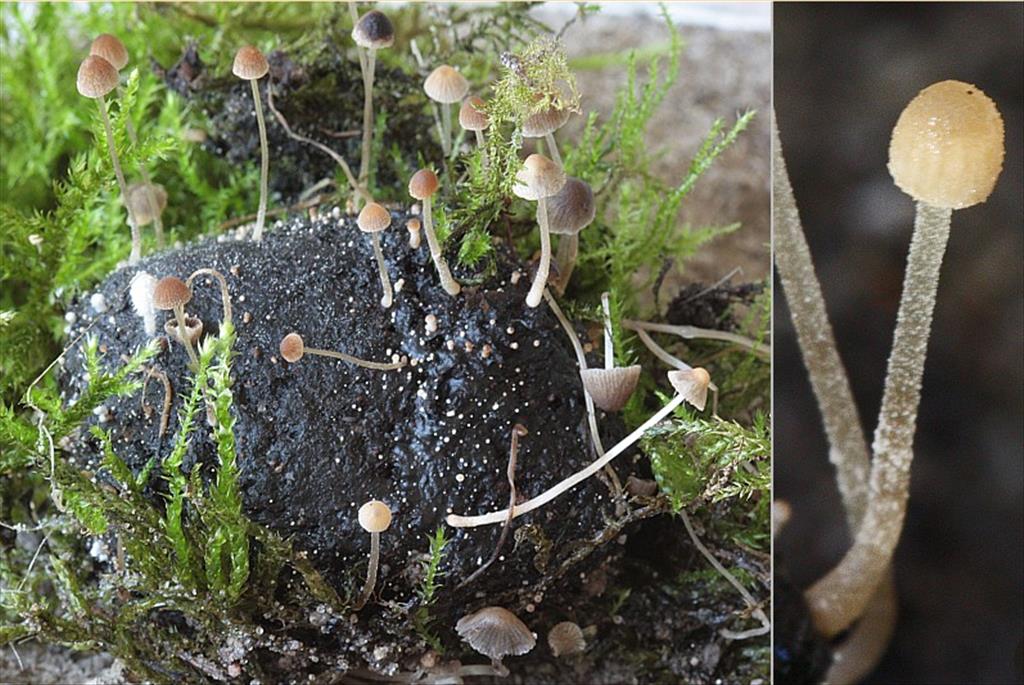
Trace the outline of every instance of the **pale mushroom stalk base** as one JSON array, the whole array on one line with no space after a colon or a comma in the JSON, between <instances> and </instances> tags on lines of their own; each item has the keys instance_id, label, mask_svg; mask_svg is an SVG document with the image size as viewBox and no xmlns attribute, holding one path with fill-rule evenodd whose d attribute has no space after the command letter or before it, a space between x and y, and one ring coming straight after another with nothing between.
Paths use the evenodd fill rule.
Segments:
<instances>
[{"instance_id":1,"label":"pale mushroom stalk base","mask_svg":"<svg viewBox=\"0 0 1024 685\"><path fill-rule=\"evenodd\" d=\"M180 340L184 346L194 370L199 368L199 361L194 349L188 338L187 332L187 327L183 307L179 306L172 309L177 323Z\"/></svg>"},{"instance_id":2,"label":"pale mushroom stalk base","mask_svg":"<svg viewBox=\"0 0 1024 685\"><path fill-rule=\"evenodd\" d=\"M260 198L256 226L253 233L253 240L261 241L266 214L268 190L269 160L269 149L266 129L258 83L256 79L250 79L258 126L261 148Z\"/></svg>"},{"instance_id":3,"label":"pale mushroom stalk base","mask_svg":"<svg viewBox=\"0 0 1024 685\"><path fill-rule=\"evenodd\" d=\"M855 536L853 545L839 565L807 590L806 597L816 628L827 637L833 637L844 630L863 613L886 572L903 527L922 379L942 260L949 236L951 209L918 203L917 212L879 419L873 444L874 455L869 482L870 496L863 520Z\"/></svg>"},{"instance_id":4,"label":"pale mushroom stalk base","mask_svg":"<svg viewBox=\"0 0 1024 685\"><path fill-rule=\"evenodd\" d=\"M384 371L397 370L402 368L406 365L406 361L388 363L369 361L365 360L340 352L315 348L304 347L304 353L339 359L352 364L366 368L371 369Z\"/></svg>"},{"instance_id":5,"label":"pale mushroom stalk base","mask_svg":"<svg viewBox=\"0 0 1024 685\"><path fill-rule=\"evenodd\" d=\"M367 49L366 65L364 72L364 117L359 178L360 185L367 185L371 162L373 135L373 102L372 98L375 74L376 49Z\"/></svg>"},{"instance_id":6,"label":"pale mushroom stalk base","mask_svg":"<svg viewBox=\"0 0 1024 685\"><path fill-rule=\"evenodd\" d=\"M557 163L559 167L563 167L563 162L553 135L554 134L549 132L545 136L545 140L547 144L549 154L553 161Z\"/></svg>"},{"instance_id":7,"label":"pale mushroom stalk base","mask_svg":"<svg viewBox=\"0 0 1024 685\"><path fill-rule=\"evenodd\" d=\"M527 296L526 303L529 307L534 308L540 305L547 282L550 270L551 254L551 244L547 212L546 197L540 197L538 201L537 217L540 230L541 244L541 251L540 260L535 277Z\"/></svg>"},{"instance_id":8,"label":"pale mushroom stalk base","mask_svg":"<svg viewBox=\"0 0 1024 685\"><path fill-rule=\"evenodd\" d=\"M137 264L141 257L141 237L139 228L128 202L127 185L119 159L115 148L113 132L104 98L100 96L97 100L107 139L107 144L121 195L121 200L128 214L128 220L131 232L132 246L129 261L130 265Z\"/></svg>"},{"instance_id":9,"label":"pale mushroom stalk base","mask_svg":"<svg viewBox=\"0 0 1024 685\"><path fill-rule=\"evenodd\" d=\"M146 189L146 199L148 208L153 219L155 239L158 247L163 247L165 243L162 221L153 189L152 181L145 163L140 160L139 167L139 172ZM125 121L126 131L133 146L138 147L138 136L130 115L125 115ZM124 91L122 86L118 85L117 92L123 99Z\"/></svg>"},{"instance_id":10,"label":"pale mushroom stalk base","mask_svg":"<svg viewBox=\"0 0 1024 685\"><path fill-rule=\"evenodd\" d=\"M386 265L379 239L378 233L371 233L370 238L373 248L375 257L379 271L383 294L381 298L381 305L385 308L390 307L393 301L393 291L389 277L386 269Z\"/></svg>"},{"instance_id":11,"label":"pale mushroom stalk base","mask_svg":"<svg viewBox=\"0 0 1024 685\"><path fill-rule=\"evenodd\" d=\"M433 229L432 214L432 198L423 199L423 223L422 230L426 233L429 249L439 275L443 289L450 295L455 296L461 292L461 286L453 277L443 256L441 247Z\"/></svg>"},{"instance_id":12,"label":"pale mushroom stalk base","mask_svg":"<svg viewBox=\"0 0 1024 685\"><path fill-rule=\"evenodd\" d=\"M578 254L578 245L579 241L578 234L571 234L569 235L560 235L558 247L555 259L558 272L558 281L555 287L559 295L563 295L571 279L572 274Z\"/></svg>"},{"instance_id":13,"label":"pale mushroom stalk base","mask_svg":"<svg viewBox=\"0 0 1024 685\"><path fill-rule=\"evenodd\" d=\"M887 649L894 631L897 617L897 600L891 566L863 615L844 640L833 649L833 661L824 680L828 685L853 685L862 681L877 665Z\"/></svg>"},{"instance_id":14,"label":"pale mushroom stalk base","mask_svg":"<svg viewBox=\"0 0 1024 685\"><path fill-rule=\"evenodd\" d=\"M353 610L358 611L367 603L375 587L378 570L380 551L380 533L374 531L371 535L371 548L366 581L360 595L353 606Z\"/></svg>"}]
</instances>

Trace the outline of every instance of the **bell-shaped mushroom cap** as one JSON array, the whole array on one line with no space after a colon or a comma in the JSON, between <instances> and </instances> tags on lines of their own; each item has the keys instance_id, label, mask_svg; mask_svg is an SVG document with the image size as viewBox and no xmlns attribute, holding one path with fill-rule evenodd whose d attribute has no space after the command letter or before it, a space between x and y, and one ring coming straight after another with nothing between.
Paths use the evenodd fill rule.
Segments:
<instances>
[{"instance_id":1,"label":"bell-shaped mushroom cap","mask_svg":"<svg viewBox=\"0 0 1024 685\"><path fill-rule=\"evenodd\" d=\"M373 533L379 533L385 531L390 525L392 518L392 513L389 507L379 500L370 500L361 506L358 512L358 520L361 527L368 532Z\"/></svg>"},{"instance_id":2,"label":"bell-shaped mushroom cap","mask_svg":"<svg viewBox=\"0 0 1024 685\"><path fill-rule=\"evenodd\" d=\"M548 643L554 656L558 657L577 654L584 651L586 644L582 629L574 622L566 621L556 624L549 632L547 638Z\"/></svg>"},{"instance_id":3,"label":"bell-shaped mushroom cap","mask_svg":"<svg viewBox=\"0 0 1024 685\"><path fill-rule=\"evenodd\" d=\"M588 183L574 177L567 177L565 184L559 192L548 199L548 219L550 232L556 234L574 234L578 233L595 219L596 207L592 190Z\"/></svg>"},{"instance_id":4,"label":"bell-shaped mushroom cap","mask_svg":"<svg viewBox=\"0 0 1024 685\"><path fill-rule=\"evenodd\" d=\"M668 371L668 378L673 388L688 402L699 410L703 410L706 404L707 392L710 385L710 377L707 371L700 367L689 369Z\"/></svg>"},{"instance_id":5,"label":"bell-shaped mushroom cap","mask_svg":"<svg viewBox=\"0 0 1024 685\"><path fill-rule=\"evenodd\" d=\"M580 375L585 389L599 408L607 412L617 412L623 408L635 390L639 380L641 368L638 364L626 367L618 367L609 369L601 368L594 368L582 370Z\"/></svg>"},{"instance_id":6,"label":"bell-shaped mushroom cap","mask_svg":"<svg viewBox=\"0 0 1024 685\"><path fill-rule=\"evenodd\" d=\"M159 184L147 184L143 182L136 182L127 187L127 202L139 226L143 226L153 222L166 208L168 196L163 186ZM150 188L155 205L152 209L156 212L151 211L150 198Z\"/></svg>"},{"instance_id":7,"label":"bell-shaped mushroom cap","mask_svg":"<svg viewBox=\"0 0 1024 685\"><path fill-rule=\"evenodd\" d=\"M269 67L267 60L261 51L257 48L251 45L247 45L242 47L238 50L234 59L232 70L233 74L238 78L247 80L260 79L268 73Z\"/></svg>"},{"instance_id":8,"label":"bell-shaped mushroom cap","mask_svg":"<svg viewBox=\"0 0 1024 685\"><path fill-rule=\"evenodd\" d=\"M157 310L170 310L188 303L192 297L191 291L185 282L175 276L165 276L158 281L153 292L153 303Z\"/></svg>"},{"instance_id":9,"label":"bell-shaped mushroom cap","mask_svg":"<svg viewBox=\"0 0 1024 685\"><path fill-rule=\"evenodd\" d=\"M115 36L111 34L100 34L92 43L90 47L90 55L95 55L103 58L119 71L125 67L129 60L129 55L123 43Z\"/></svg>"},{"instance_id":10,"label":"bell-shaped mushroom cap","mask_svg":"<svg viewBox=\"0 0 1024 685\"><path fill-rule=\"evenodd\" d=\"M494 660L499 660L508 655L519 655L527 653L535 646L536 640L529 628L513 613L501 607L486 607L476 612L464 616L456 623L456 631L476 651Z\"/></svg>"},{"instance_id":11,"label":"bell-shaped mushroom cap","mask_svg":"<svg viewBox=\"0 0 1024 685\"><path fill-rule=\"evenodd\" d=\"M80 94L86 97L96 99L101 98L117 87L119 79L117 69L104 58L97 55L90 55L83 60L77 74L77 88Z\"/></svg>"},{"instance_id":12,"label":"bell-shaped mushroom cap","mask_svg":"<svg viewBox=\"0 0 1024 685\"><path fill-rule=\"evenodd\" d=\"M516 175L516 181L513 187L513 193L523 199L535 201L541 198L551 197L560 191L566 182L565 173L559 165L543 155L534 153L528 156L524 162L523 167Z\"/></svg>"},{"instance_id":13,"label":"bell-shaped mushroom cap","mask_svg":"<svg viewBox=\"0 0 1024 685\"><path fill-rule=\"evenodd\" d=\"M391 215L384 207L376 203L370 202L361 210L357 218L357 224L361 231L368 233L375 233L380 232L388 228L391 223Z\"/></svg>"},{"instance_id":14,"label":"bell-shaped mushroom cap","mask_svg":"<svg viewBox=\"0 0 1024 685\"><path fill-rule=\"evenodd\" d=\"M432 196L437 190L439 186L439 182L435 173L429 169L420 169L414 174L410 180L408 189L411 196L416 199L420 200L424 200Z\"/></svg>"},{"instance_id":15,"label":"bell-shaped mushroom cap","mask_svg":"<svg viewBox=\"0 0 1024 685\"><path fill-rule=\"evenodd\" d=\"M394 41L394 28L389 18L379 10L371 10L360 17L352 32L352 37L359 47L377 49L391 47Z\"/></svg>"},{"instance_id":16,"label":"bell-shaped mushroom cap","mask_svg":"<svg viewBox=\"0 0 1024 685\"><path fill-rule=\"evenodd\" d=\"M993 101L974 85L948 79L932 85L920 92L902 112L893 131L889 149L889 170L897 186L913 198L940 207L958 209L984 202L991 193L1002 168L1004 155L1004 126L1002 118Z\"/></svg>"},{"instance_id":17,"label":"bell-shaped mushroom cap","mask_svg":"<svg viewBox=\"0 0 1024 685\"><path fill-rule=\"evenodd\" d=\"M542 111L528 116L522 126L522 133L525 138L541 138L561 128L571 116L571 112L567 109L557 109L552 106Z\"/></svg>"},{"instance_id":18,"label":"bell-shaped mushroom cap","mask_svg":"<svg viewBox=\"0 0 1024 685\"><path fill-rule=\"evenodd\" d=\"M304 354L304 342L302 338L299 334L293 332L286 335L281 341L279 347L279 351L282 357L289 363L294 363L300 360Z\"/></svg>"},{"instance_id":19,"label":"bell-shaped mushroom cap","mask_svg":"<svg viewBox=\"0 0 1024 685\"><path fill-rule=\"evenodd\" d=\"M456 70L452 66L443 65L436 68L426 79L424 83L424 91L430 99L443 104L449 104L460 102L467 94L469 90L469 82Z\"/></svg>"},{"instance_id":20,"label":"bell-shaped mushroom cap","mask_svg":"<svg viewBox=\"0 0 1024 685\"><path fill-rule=\"evenodd\" d=\"M461 127L466 130L475 131L482 131L488 128L489 124L489 117L483 109L485 103L479 96L471 96L463 100L459 113L459 122Z\"/></svg>"}]
</instances>

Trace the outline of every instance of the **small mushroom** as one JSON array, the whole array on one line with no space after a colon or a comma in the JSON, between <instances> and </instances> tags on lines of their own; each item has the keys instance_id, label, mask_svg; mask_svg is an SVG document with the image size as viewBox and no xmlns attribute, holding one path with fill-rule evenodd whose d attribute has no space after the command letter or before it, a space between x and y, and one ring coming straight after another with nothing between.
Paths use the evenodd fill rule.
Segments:
<instances>
[{"instance_id":1,"label":"small mushroom","mask_svg":"<svg viewBox=\"0 0 1024 685\"><path fill-rule=\"evenodd\" d=\"M562 189L548 200L548 217L550 233L559 235L559 243L556 258L558 273L558 280L556 286L559 295L563 294L570 280L578 253L579 233L593 222L596 215L596 208L593 192L589 184L575 177L567 177L566 182Z\"/></svg>"},{"instance_id":2,"label":"small mushroom","mask_svg":"<svg viewBox=\"0 0 1024 685\"><path fill-rule=\"evenodd\" d=\"M178 333L177 338L185 347L191 363L198 368L198 360L192 342L187 334L189 327L186 322L184 311L184 307L192 298L191 291L185 282L175 276L167 276L158 280L153 293L153 305L157 310L166 311L173 311L177 326Z\"/></svg>"},{"instance_id":3,"label":"small mushroom","mask_svg":"<svg viewBox=\"0 0 1024 685\"><path fill-rule=\"evenodd\" d=\"M176 340L181 344L188 344L194 347L197 346L204 329L204 324L200 318L186 314L185 319L184 334L175 319L170 319L165 322L164 327L164 331L171 339Z\"/></svg>"},{"instance_id":4,"label":"small mushroom","mask_svg":"<svg viewBox=\"0 0 1024 685\"><path fill-rule=\"evenodd\" d=\"M393 301L393 290L388 274L378 234L390 227L391 221L391 215L384 207L374 202L370 202L362 208L357 218L357 224L360 230L369 235L378 267L383 293L380 302L384 308L390 307Z\"/></svg>"},{"instance_id":5,"label":"small mushroom","mask_svg":"<svg viewBox=\"0 0 1024 685\"><path fill-rule=\"evenodd\" d=\"M90 46L90 55L96 55L103 58L109 63L119 72L129 63L129 55L122 41L112 34L101 34L93 40Z\"/></svg>"},{"instance_id":6,"label":"small mushroom","mask_svg":"<svg viewBox=\"0 0 1024 685\"><path fill-rule=\"evenodd\" d=\"M595 405L607 412L616 412L622 409L634 392L640 378L641 368L638 364L625 367L615 367L613 342L611 330L611 320L610 303L608 293L602 293L604 344L604 368L590 368L581 370L580 374L585 390L591 397Z\"/></svg>"},{"instance_id":7,"label":"small mushroom","mask_svg":"<svg viewBox=\"0 0 1024 685\"><path fill-rule=\"evenodd\" d=\"M129 293L135 313L143 319L144 330L147 335L152 336L156 333L156 325L154 299L154 293L158 280L148 272L140 271L132 278L129 288Z\"/></svg>"},{"instance_id":8,"label":"small mushroom","mask_svg":"<svg viewBox=\"0 0 1024 685\"><path fill-rule=\"evenodd\" d=\"M516 656L528 653L536 645L536 638L526 625L512 612L502 607L490 606L462 617L456 624L456 631L475 651L489 657L497 667L504 657L510 655Z\"/></svg>"},{"instance_id":9,"label":"small mushroom","mask_svg":"<svg viewBox=\"0 0 1024 685\"><path fill-rule=\"evenodd\" d=\"M463 129L474 132L477 144L481 151L486 166L486 151L483 131L489 127L490 119L488 115L484 110L485 103L479 96L471 96L463 100L459 113L459 123Z\"/></svg>"},{"instance_id":10,"label":"small mushroom","mask_svg":"<svg viewBox=\"0 0 1024 685\"><path fill-rule=\"evenodd\" d=\"M122 202L127 210L132 239L132 247L128 263L134 265L140 260L142 245L139 226L128 201L128 188L115 147L113 133L104 97L118 86L119 79L117 70L110 62L98 55L90 55L81 63L77 76L77 88L80 94L97 101L105 131L108 149L121 194Z\"/></svg>"},{"instance_id":11,"label":"small mushroom","mask_svg":"<svg viewBox=\"0 0 1024 685\"><path fill-rule=\"evenodd\" d=\"M197 276L204 275L212 276L217 280L222 299L223 323L230 325L232 322L232 309L230 295L226 280L221 272L212 268L200 268L193 272L186 281L186 284L191 290L193 282Z\"/></svg>"},{"instance_id":12,"label":"small mushroom","mask_svg":"<svg viewBox=\"0 0 1024 685\"><path fill-rule=\"evenodd\" d=\"M555 657L575 655L583 652L586 647L586 643L583 632L578 624L568 621L557 623L550 631L547 636L548 645Z\"/></svg>"},{"instance_id":13,"label":"small mushroom","mask_svg":"<svg viewBox=\"0 0 1024 685\"><path fill-rule=\"evenodd\" d=\"M429 169L421 169L414 174L409 183L409 192L412 197L423 202L423 225L431 255L438 272L442 286L447 293L453 296L460 293L461 287L451 274L446 261L443 256L441 246L433 229L432 214L432 196L437 192L439 184L436 174Z\"/></svg>"},{"instance_id":14,"label":"small mushroom","mask_svg":"<svg viewBox=\"0 0 1024 685\"><path fill-rule=\"evenodd\" d=\"M380 534L389 527L392 519L392 513L389 507L379 500L370 500L361 506L358 512L358 520L361 527L371 535L371 547L366 581L358 599L353 606L354 610L359 611L369 599L375 587L378 571L380 552Z\"/></svg>"},{"instance_id":15,"label":"small mushroom","mask_svg":"<svg viewBox=\"0 0 1024 685\"><path fill-rule=\"evenodd\" d=\"M388 363L368 361L341 352L305 347L303 338L297 333L293 332L286 335L280 342L279 349L281 355L288 363L297 363L306 353L338 359L360 367L383 371L396 370L404 367L407 360L404 358L397 362Z\"/></svg>"},{"instance_id":16,"label":"small mushroom","mask_svg":"<svg viewBox=\"0 0 1024 685\"><path fill-rule=\"evenodd\" d=\"M424 91L429 98L438 104L441 111L441 131L440 135L443 154L446 158L450 156L452 147L451 135L452 137L451 105L462 101L468 93L469 83L459 72L449 65L443 65L436 68L424 81Z\"/></svg>"},{"instance_id":17,"label":"small mushroom","mask_svg":"<svg viewBox=\"0 0 1024 685\"><path fill-rule=\"evenodd\" d=\"M366 49L365 69L363 71L364 93L364 116L359 181L360 185L366 185L371 164L374 119L373 114L373 90L375 74L376 53L378 49L390 47L394 44L394 28L388 17L378 10L371 10L359 18L353 29L352 36L357 45Z\"/></svg>"},{"instance_id":18,"label":"small mushroom","mask_svg":"<svg viewBox=\"0 0 1024 685\"><path fill-rule=\"evenodd\" d=\"M409 247L415 250L419 248L421 243L421 222L418 218L412 217L406 223L406 227L409 233Z\"/></svg>"},{"instance_id":19,"label":"small mushroom","mask_svg":"<svg viewBox=\"0 0 1024 685\"><path fill-rule=\"evenodd\" d=\"M235 55L232 72L237 77L250 82L252 91L258 126L261 148L261 163L260 196L256 227L253 232L253 240L261 241L265 220L268 190L269 154L266 129L258 83L258 80L269 73L269 64L261 51L253 46L247 45L240 48Z\"/></svg>"},{"instance_id":20,"label":"small mushroom","mask_svg":"<svg viewBox=\"0 0 1024 685\"><path fill-rule=\"evenodd\" d=\"M522 126L522 133L524 138L544 138L547 144L549 156L562 167L562 161L554 138L553 133L564 125L572 115L568 109L558 109L552 106L527 117Z\"/></svg>"},{"instance_id":21,"label":"small mushroom","mask_svg":"<svg viewBox=\"0 0 1024 685\"><path fill-rule=\"evenodd\" d=\"M166 209L168 196L166 191L162 185L141 182L128 185L128 202L140 227L160 221L161 214Z\"/></svg>"},{"instance_id":22,"label":"small mushroom","mask_svg":"<svg viewBox=\"0 0 1024 685\"><path fill-rule=\"evenodd\" d=\"M688 369L677 369L668 372L668 380L677 393L693 406L702 411L706 404L708 388L711 384L710 376L704 368L698 367Z\"/></svg>"},{"instance_id":23,"label":"small mushroom","mask_svg":"<svg viewBox=\"0 0 1024 685\"><path fill-rule=\"evenodd\" d=\"M513 193L518 197L538 203L537 216L541 238L541 256L536 275L526 298L527 305L532 308L540 304L550 271L551 251L547 206L546 200L560 191L565 184L566 177L562 168L543 155L531 154L525 161L521 170L517 173Z\"/></svg>"}]
</instances>

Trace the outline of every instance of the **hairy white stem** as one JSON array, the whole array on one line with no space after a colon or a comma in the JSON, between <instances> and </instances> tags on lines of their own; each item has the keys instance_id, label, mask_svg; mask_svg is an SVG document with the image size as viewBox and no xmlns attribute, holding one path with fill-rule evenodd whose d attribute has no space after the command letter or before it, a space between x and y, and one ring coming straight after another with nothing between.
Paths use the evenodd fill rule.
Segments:
<instances>
[{"instance_id":1,"label":"hairy white stem","mask_svg":"<svg viewBox=\"0 0 1024 685\"><path fill-rule=\"evenodd\" d=\"M609 293L603 291L601 298L603 317L604 357L604 365L605 369L612 369L614 366L614 356Z\"/></svg>"},{"instance_id":2,"label":"hairy white stem","mask_svg":"<svg viewBox=\"0 0 1024 685\"><path fill-rule=\"evenodd\" d=\"M258 83L257 79L250 79L257 119L261 148L261 162L260 195L256 226L253 233L253 241L261 241L266 215L268 189L269 161L269 153L267 135Z\"/></svg>"},{"instance_id":3,"label":"hairy white stem","mask_svg":"<svg viewBox=\"0 0 1024 685\"><path fill-rule=\"evenodd\" d=\"M304 353L339 359L364 368L385 371L402 369L406 365L407 361L404 357L401 361L388 363L364 360L342 352L320 349L316 348L304 347Z\"/></svg>"},{"instance_id":4,"label":"hairy white stem","mask_svg":"<svg viewBox=\"0 0 1024 685\"><path fill-rule=\"evenodd\" d=\"M372 98L375 74L376 50L371 48L367 50L366 65L363 73L364 87L364 116L359 179L360 185L367 185L371 162L373 134L373 102Z\"/></svg>"},{"instance_id":5,"label":"hairy white stem","mask_svg":"<svg viewBox=\"0 0 1024 685\"><path fill-rule=\"evenodd\" d=\"M371 233L370 237L379 271L383 293L380 303L385 308L389 308L393 301L393 291L389 277L386 269L386 265L381 247L378 233Z\"/></svg>"},{"instance_id":6,"label":"hairy white stem","mask_svg":"<svg viewBox=\"0 0 1024 685\"><path fill-rule=\"evenodd\" d=\"M625 319L621 321L623 327L633 331L645 330L673 334L685 339L708 339L729 342L749 350L763 358L770 358L771 354L770 347L744 336L730 332L687 325L662 324L658 323Z\"/></svg>"},{"instance_id":7,"label":"hairy white stem","mask_svg":"<svg viewBox=\"0 0 1024 685\"><path fill-rule=\"evenodd\" d=\"M141 259L141 237L138 225L128 201L127 190L127 185L115 147L113 133L104 97L97 99L106 135L108 148L121 194L121 200L128 214L128 220L131 232L132 242L132 247L129 259L129 264L134 265Z\"/></svg>"},{"instance_id":8,"label":"hairy white stem","mask_svg":"<svg viewBox=\"0 0 1024 685\"><path fill-rule=\"evenodd\" d=\"M432 213L432 198L428 197L423 200L423 229L426 235L430 252L438 272L443 289L450 295L455 296L461 292L461 286L454 278L450 272L446 261L443 256L442 249L433 228Z\"/></svg>"},{"instance_id":9,"label":"hairy white stem","mask_svg":"<svg viewBox=\"0 0 1024 685\"><path fill-rule=\"evenodd\" d=\"M854 685L862 681L877 665L888 648L894 630L897 617L897 600L891 566L876 591L863 615L844 640L833 649L833 660L823 682L829 685Z\"/></svg>"},{"instance_id":10,"label":"hairy white stem","mask_svg":"<svg viewBox=\"0 0 1024 685\"><path fill-rule=\"evenodd\" d=\"M545 138L550 156L553 161L558 164L559 167L563 167L563 162L558 149L556 142L552 133L547 133Z\"/></svg>"},{"instance_id":11,"label":"hairy white stem","mask_svg":"<svg viewBox=\"0 0 1024 685\"><path fill-rule=\"evenodd\" d=\"M540 197L538 203L537 216L541 240L541 251L540 260L535 277L527 296L526 303L531 308L537 307L541 302L550 271L551 253L551 244L547 212L546 197Z\"/></svg>"}]
</instances>

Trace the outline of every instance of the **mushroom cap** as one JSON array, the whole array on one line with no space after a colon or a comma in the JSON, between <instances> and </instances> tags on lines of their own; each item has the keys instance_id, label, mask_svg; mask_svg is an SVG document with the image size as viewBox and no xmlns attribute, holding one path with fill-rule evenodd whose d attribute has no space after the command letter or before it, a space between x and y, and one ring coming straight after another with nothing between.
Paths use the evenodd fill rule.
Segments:
<instances>
[{"instance_id":1,"label":"mushroom cap","mask_svg":"<svg viewBox=\"0 0 1024 685\"><path fill-rule=\"evenodd\" d=\"M168 194L161 184L147 184L143 182L136 182L127 187L127 202L138 225L143 226L153 222L163 212L167 205ZM149 194L151 188L153 197L156 213L151 212Z\"/></svg>"},{"instance_id":2,"label":"mushroom cap","mask_svg":"<svg viewBox=\"0 0 1024 685\"><path fill-rule=\"evenodd\" d=\"M281 341L279 347L280 356L290 363L296 363L304 356L304 342L302 338L299 334L293 332L286 335Z\"/></svg>"},{"instance_id":3,"label":"mushroom cap","mask_svg":"<svg viewBox=\"0 0 1024 685\"><path fill-rule=\"evenodd\" d=\"M371 10L360 17L353 28L352 37L356 44L365 48L377 49L391 47L394 42L394 28L389 18L379 10Z\"/></svg>"},{"instance_id":4,"label":"mushroom cap","mask_svg":"<svg viewBox=\"0 0 1024 685\"><path fill-rule=\"evenodd\" d=\"M548 643L554 656L573 655L584 651L586 644L582 629L575 622L565 621L557 624L550 630L547 636Z\"/></svg>"},{"instance_id":5,"label":"mushroom cap","mask_svg":"<svg viewBox=\"0 0 1024 685\"><path fill-rule=\"evenodd\" d=\"M125 67L129 60L129 55L124 45L120 39L113 35L104 33L95 38L90 47L90 55L95 55L103 58L119 71Z\"/></svg>"},{"instance_id":6,"label":"mushroom cap","mask_svg":"<svg viewBox=\"0 0 1024 685\"><path fill-rule=\"evenodd\" d=\"M192 297L191 291L185 282L174 276L165 276L158 281L153 292L153 303L155 308L159 310L170 310L188 303Z\"/></svg>"},{"instance_id":7,"label":"mushroom cap","mask_svg":"<svg viewBox=\"0 0 1024 685\"><path fill-rule=\"evenodd\" d=\"M185 330L184 335L178 328L178 323L176 318L171 318L166 321L164 325L164 331L171 339L176 340L180 343L185 344L187 339L187 344L196 345L201 337L203 332L204 324L200 318L186 314L185 318Z\"/></svg>"},{"instance_id":8,"label":"mushroom cap","mask_svg":"<svg viewBox=\"0 0 1024 685\"><path fill-rule=\"evenodd\" d=\"M77 74L77 88L80 94L89 98L98 99L115 89L119 82L118 71L112 64L102 57L97 55L90 55L83 60Z\"/></svg>"},{"instance_id":9,"label":"mushroom cap","mask_svg":"<svg viewBox=\"0 0 1024 685\"><path fill-rule=\"evenodd\" d=\"M382 205L373 202L370 202L361 210L357 218L357 224L361 231L368 233L375 233L380 232L388 228L391 223L391 215Z\"/></svg>"},{"instance_id":10,"label":"mushroom cap","mask_svg":"<svg viewBox=\"0 0 1024 685\"><path fill-rule=\"evenodd\" d=\"M392 518L392 513L389 507L379 500L370 500L362 505L358 512L358 520L361 527L369 533L379 533L385 531L390 525Z\"/></svg>"},{"instance_id":11,"label":"mushroom cap","mask_svg":"<svg viewBox=\"0 0 1024 685\"><path fill-rule=\"evenodd\" d=\"M437 190L439 186L439 182L435 173L429 169L420 169L411 178L408 187L410 195L414 198L420 200L424 200L432 196Z\"/></svg>"},{"instance_id":12,"label":"mushroom cap","mask_svg":"<svg viewBox=\"0 0 1024 685\"><path fill-rule=\"evenodd\" d=\"M559 192L566 183L566 175L559 165L543 155L534 153L528 156L524 162L522 168L517 172L513 192L517 196L524 199L533 201L552 196Z\"/></svg>"},{"instance_id":13,"label":"mushroom cap","mask_svg":"<svg viewBox=\"0 0 1024 685\"><path fill-rule=\"evenodd\" d=\"M407 229L411 232L417 232L421 230L422 226L421 221L417 218L414 217L407 220L406 225Z\"/></svg>"},{"instance_id":14,"label":"mushroom cap","mask_svg":"<svg viewBox=\"0 0 1024 685\"><path fill-rule=\"evenodd\" d=\"M430 99L443 104L449 104L460 102L468 93L470 84L463 75L449 65L440 65L424 80L424 91Z\"/></svg>"},{"instance_id":15,"label":"mushroom cap","mask_svg":"<svg viewBox=\"0 0 1024 685\"><path fill-rule=\"evenodd\" d=\"M475 131L482 131L488 128L490 122L488 114L483 109L485 103L483 99L477 96L471 96L463 100L459 113L459 122L461 127L466 130Z\"/></svg>"},{"instance_id":16,"label":"mushroom cap","mask_svg":"<svg viewBox=\"0 0 1024 685\"><path fill-rule=\"evenodd\" d=\"M920 92L903 110L893 130L889 148L889 170L897 186L914 199L939 207L958 209L984 202L991 193L1002 169L1004 154L1004 126L1002 118L993 101L974 85L954 80L948 80L931 85Z\"/></svg>"},{"instance_id":17,"label":"mushroom cap","mask_svg":"<svg viewBox=\"0 0 1024 685\"><path fill-rule=\"evenodd\" d=\"M571 111L567 109L558 109L554 107L550 107L527 117L522 126L522 135L527 138L541 138L559 129L567 122L571 115Z\"/></svg>"},{"instance_id":18,"label":"mushroom cap","mask_svg":"<svg viewBox=\"0 0 1024 685\"><path fill-rule=\"evenodd\" d=\"M499 660L508 655L519 655L527 653L535 646L536 640L529 628L514 614L506 609L492 606L483 608L475 612L462 617L456 624L456 631L475 651L495 660Z\"/></svg>"},{"instance_id":19,"label":"mushroom cap","mask_svg":"<svg viewBox=\"0 0 1024 685\"><path fill-rule=\"evenodd\" d=\"M668 378L671 385L684 399L699 410L703 410L706 404L707 392L710 385L710 376L704 368L698 367L690 369L668 371Z\"/></svg>"},{"instance_id":20,"label":"mushroom cap","mask_svg":"<svg viewBox=\"0 0 1024 685\"><path fill-rule=\"evenodd\" d=\"M261 51L253 45L245 45L238 50L235 56L232 69L232 73L237 77L242 79L249 80L260 79L268 73L269 67L267 60Z\"/></svg>"},{"instance_id":21,"label":"mushroom cap","mask_svg":"<svg viewBox=\"0 0 1024 685\"><path fill-rule=\"evenodd\" d=\"M617 412L623 408L635 390L641 374L641 368L638 364L625 367L617 367L609 369L601 368L593 368L582 370L580 374L584 388L599 408L607 412Z\"/></svg>"},{"instance_id":22,"label":"mushroom cap","mask_svg":"<svg viewBox=\"0 0 1024 685\"><path fill-rule=\"evenodd\" d=\"M549 228L550 232L556 234L577 234L594 220L596 213L596 208L593 192L589 184L575 177L567 177L565 184L560 191L547 200Z\"/></svg>"}]
</instances>

